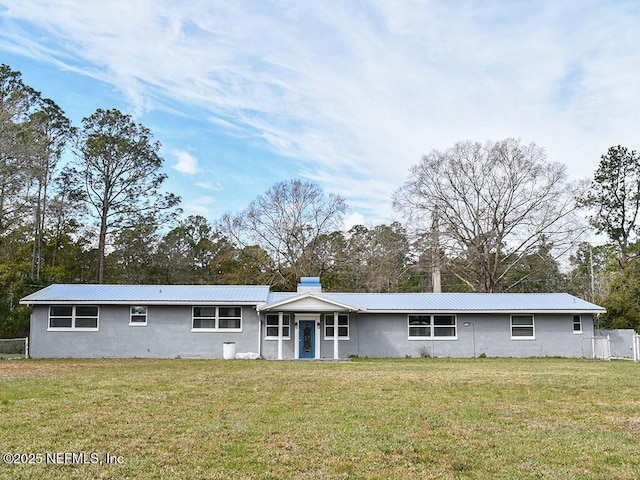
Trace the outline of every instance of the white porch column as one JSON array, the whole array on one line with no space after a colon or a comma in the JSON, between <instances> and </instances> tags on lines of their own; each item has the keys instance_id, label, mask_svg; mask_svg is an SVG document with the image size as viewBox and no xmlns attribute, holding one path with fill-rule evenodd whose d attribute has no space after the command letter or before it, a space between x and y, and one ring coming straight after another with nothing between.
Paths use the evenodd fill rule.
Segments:
<instances>
[{"instance_id":1,"label":"white porch column","mask_svg":"<svg viewBox=\"0 0 640 480\"><path fill-rule=\"evenodd\" d=\"M339 342L338 338L339 334L338 327L338 313L334 311L334 332L333 345L334 357L332 357L336 360L339 359Z\"/></svg>"},{"instance_id":2,"label":"white porch column","mask_svg":"<svg viewBox=\"0 0 640 480\"><path fill-rule=\"evenodd\" d=\"M283 346L283 313L281 310L278 315L278 357L277 355L278 360L282 360L283 358L282 354Z\"/></svg>"}]
</instances>

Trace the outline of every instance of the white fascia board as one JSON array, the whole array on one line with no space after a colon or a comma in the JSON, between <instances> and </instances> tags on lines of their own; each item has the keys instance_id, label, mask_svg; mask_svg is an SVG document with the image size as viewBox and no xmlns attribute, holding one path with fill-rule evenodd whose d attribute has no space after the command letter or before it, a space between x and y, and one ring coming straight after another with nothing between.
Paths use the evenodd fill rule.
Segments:
<instances>
[{"instance_id":1,"label":"white fascia board","mask_svg":"<svg viewBox=\"0 0 640 480\"><path fill-rule=\"evenodd\" d=\"M258 302L234 301L203 301L195 300L167 301L148 301L143 299L125 300L112 300L106 301L97 299L93 300L53 300L20 301L20 304L29 306L36 305L144 305L167 306L185 305L192 306L253 306L257 307Z\"/></svg>"},{"instance_id":2,"label":"white fascia board","mask_svg":"<svg viewBox=\"0 0 640 480\"><path fill-rule=\"evenodd\" d=\"M434 309L427 310L423 309L418 310L408 309L382 309L378 310L361 310L362 313L382 314L387 313L404 313L411 314L415 313L436 314L511 314L516 313L539 314L548 313L571 314L597 314L606 313L606 309L598 310L591 309L587 310L574 309L568 310L555 310L533 309L514 309L492 310L459 310L446 309L448 310Z\"/></svg>"}]
</instances>

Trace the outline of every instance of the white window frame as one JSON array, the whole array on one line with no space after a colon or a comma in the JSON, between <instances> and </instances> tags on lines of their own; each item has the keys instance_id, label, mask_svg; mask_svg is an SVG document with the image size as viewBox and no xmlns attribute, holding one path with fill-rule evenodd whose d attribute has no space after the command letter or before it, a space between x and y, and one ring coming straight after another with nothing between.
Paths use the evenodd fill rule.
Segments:
<instances>
[{"instance_id":1,"label":"white window frame","mask_svg":"<svg viewBox=\"0 0 640 480\"><path fill-rule=\"evenodd\" d=\"M573 317L573 333L576 334L581 334L583 333L583 329L582 316L581 314L574 314ZM576 325L579 325L579 329L577 331L576 329Z\"/></svg>"},{"instance_id":2,"label":"white window frame","mask_svg":"<svg viewBox=\"0 0 640 480\"><path fill-rule=\"evenodd\" d=\"M457 315L453 314L414 313L412 313L407 315L407 330L408 340L458 340L458 323ZM428 317L429 321L428 325L411 325L411 317ZM443 325L435 325L435 317L451 317L453 320L453 324ZM454 336L444 336L436 335L436 330L440 328L441 329L448 328L454 328ZM421 335L411 335L411 328L428 328L430 333L428 336Z\"/></svg>"},{"instance_id":3,"label":"white window frame","mask_svg":"<svg viewBox=\"0 0 640 480\"><path fill-rule=\"evenodd\" d=\"M408 326L407 334L409 340L424 340L433 338L432 321L430 314L422 314L417 313L413 314L409 314L407 317L407 328ZM427 328L430 333L427 335L411 335L411 328ZM426 324L412 325L411 322L412 317L426 317L428 323Z\"/></svg>"},{"instance_id":4,"label":"white window frame","mask_svg":"<svg viewBox=\"0 0 640 480\"><path fill-rule=\"evenodd\" d=\"M267 313L265 316L265 340L278 340L278 335L268 335L269 328L274 328L279 329L279 321L280 315L277 313ZM291 315L285 312L282 317L283 321L282 329L283 333L282 340L291 340ZM275 316L276 323L270 325L269 320L270 316L273 319ZM288 329L289 334L285 334L286 329Z\"/></svg>"},{"instance_id":5,"label":"white window frame","mask_svg":"<svg viewBox=\"0 0 640 480\"><path fill-rule=\"evenodd\" d=\"M350 340L350 318L349 314L345 313L338 313L338 340ZM334 317L334 313L324 314L324 340L333 340L335 335L328 335L327 332L329 328L334 328L335 333L335 325L333 325ZM339 335L339 329L346 327L347 331L347 335L343 336ZM340 321L346 319L346 324L341 324ZM329 320L332 324L327 324Z\"/></svg>"},{"instance_id":6,"label":"white window frame","mask_svg":"<svg viewBox=\"0 0 640 480\"><path fill-rule=\"evenodd\" d=\"M49 305L48 314L48 331L99 331L99 306L95 305ZM51 322L52 318L71 318L71 327L52 327ZM96 318L96 327L77 327L76 324L78 319L83 319L92 318ZM71 308L71 316L65 315L52 315L52 309L57 307ZM77 315L77 308L96 308L96 315Z\"/></svg>"},{"instance_id":7,"label":"white window frame","mask_svg":"<svg viewBox=\"0 0 640 480\"><path fill-rule=\"evenodd\" d=\"M147 326L148 312L148 307L145 305L131 305L130 308L130 317L129 326ZM140 309L144 307L144 313L134 312L134 309ZM133 319L137 317L144 317L144 321L136 321Z\"/></svg>"},{"instance_id":8,"label":"white window frame","mask_svg":"<svg viewBox=\"0 0 640 480\"><path fill-rule=\"evenodd\" d=\"M535 316L532 314L512 314L510 317L510 324L511 340L535 340ZM513 323L514 317L531 317L531 325L514 325ZM514 335L514 328L531 328L532 334L530 335Z\"/></svg>"},{"instance_id":9,"label":"white window frame","mask_svg":"<svg viewBox=\"0 0 640 480\"><path fill-rule=\"evenodd\" d=\"M218 306L206 305L192 306L192 323L191 332L242 332L242 314L243 310L241 306L235 305L222 305ZM232 328L220 327L220 320L239 320L240 327L236 328ZM237 308L240 312L240 316L220 316L220 310L226 308ZM214 320L214 327L209 327L205 328L199 327L194 327L195 321L196 319L205 320ZM200 316L196 317L195 313L197 308L215 309L215 314L212 316Z\"/></svg>"}]
</instances>

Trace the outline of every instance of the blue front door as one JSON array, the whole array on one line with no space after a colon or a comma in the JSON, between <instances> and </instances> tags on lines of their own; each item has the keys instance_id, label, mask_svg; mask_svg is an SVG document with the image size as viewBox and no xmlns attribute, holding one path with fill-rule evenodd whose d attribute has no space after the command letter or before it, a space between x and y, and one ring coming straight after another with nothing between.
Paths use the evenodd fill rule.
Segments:
<instances>
[{"instance_id":1,"label":"blue front door","mask_svg":"<svg viewBox=\"0 0 640 480\"><path fill-rule=\"evenodd\" d=\"M303 320L299 322L299 358L315 358L315 321Z\"/></svg>"}]
</instances>

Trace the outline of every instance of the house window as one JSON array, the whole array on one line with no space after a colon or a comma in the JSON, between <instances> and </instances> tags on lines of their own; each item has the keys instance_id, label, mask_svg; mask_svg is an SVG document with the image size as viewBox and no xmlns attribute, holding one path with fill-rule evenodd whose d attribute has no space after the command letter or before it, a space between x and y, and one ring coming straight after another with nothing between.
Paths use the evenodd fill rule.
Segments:
<instances>
[{"instance_id":1,"label":"house window","mask_svg":"<svg viewBox=\"0 0 640 480\"><path fill-rule=\"evenodd\" d=\"M534 330L534 319L533 315L511 315L511 339L535 339Z\"/></svg>"},{"instance_id":2,"label":"house window","mask_svg":"<svg viewBox=\"0 0 640 480\"><path fill-rule=\"evenodd\" d=\"M192 331L226 331L241 332L241 307L225 306L202 306L193 308Z\"/></svg>"},{"instance_id":3,"label":"house window","mask_svg":"<svg viewBox=\"0 0 640 480\"><path fill-rule=\"evenodd\" d=\"M573 316L573 332L576 333L582 333L582 326L581 315L577 314Z\"/></svg>"},{"instance_id":4,"label":"house window","mask_svg":"<svg viewBox=\"0 0 640 480\"><path fill-rule=\"evenodd\" d=\"M241 328L241 307L218 307L218 328L227 330L231 329L238 330Z\"/></svg>"},{"instance_id":5,"label":"house window","mask_svg":"<svg viewBox=\"0 0 640 480\"><path fill-rule=\"evenodd\" d=\"M431 338L431 315L409 315L409 338Z\"/></svg>"},{"instance_id":6,"label":"house window","mask_svg":"<svg viewBox=\"0 0 640 480\"><path fill-rule=\"evenodd\" d=\"M408 333L409 339L431 339L436 338L449 339L453 339L457 338L457 317L454 315L433 315L421 314L419 315L409 315L408 320Z\"/></svg>"},{"instance_id":7,"label":"house window","mask_svg":"<svg viewBox=\"0 0 640 480\"><path fill-rule=\"evenodd\" d=\"M456 337L456 317L453 315L433 315L433 333L434 337Z\"/></svg>"},{"instance_id":8,"label":"house window","mask_svg":"<svg viewBox=\"0 0 640 480\"><path fill-rule=\"evenodd\" d=\"M338 314L338 339L349 340L349 314ZM324 335L326 340L333 339L335 330L334 319L334 314L326 314L324 320Z\"/></svg>"},{"instance_id":9,"label":"house window","mask_svg":"<svg viewBox=\"0 0 640 480\"><path fill-rule=\"evenodd\" d=\"M69 330L98 331L98 306L66 306L68 305L58 306L52 305L49 309L49 330Z\"/></svg>"},{"instance_id":10,"label":"house window","mask_svg":"<svg viewBox=\"0 0 640 480\"><path fill-rule=\"evenodd\" d=\"M130 321L129 325L134 326L147 326L147 306L130 306Z\"/></svg>"},{"instance_id":11,"label":"house window","mask_svg":"<svg viewBox=\"0 0 640 480\"><path fill-rule=\"evenodd\" d=\"M266 333L265 340L278 340L279 320L279 314L266 314ZM290 314L283 314L282 336L284 340L290 340Z\"/></svg>"}]
</instances>

